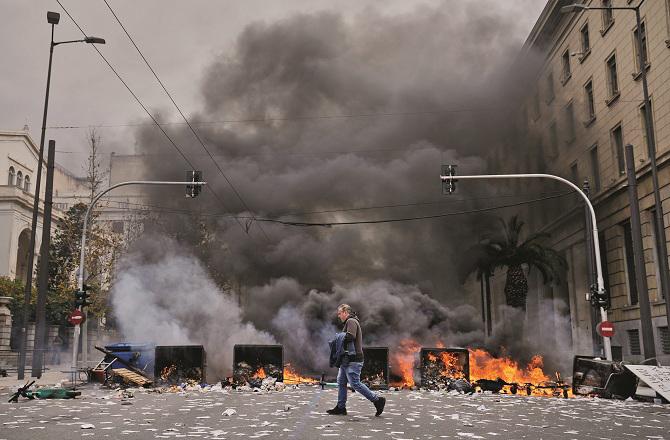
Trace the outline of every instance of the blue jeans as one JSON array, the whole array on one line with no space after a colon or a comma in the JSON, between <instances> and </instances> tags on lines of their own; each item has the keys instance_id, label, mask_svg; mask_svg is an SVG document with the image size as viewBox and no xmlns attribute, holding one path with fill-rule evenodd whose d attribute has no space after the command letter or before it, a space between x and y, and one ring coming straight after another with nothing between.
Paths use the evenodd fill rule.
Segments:
<instances>
[{"instance_id":1,"label":"blue jeans","mask_svg":"<svg viewBox=\"0 0 670 440\"><path fill-rule=\"evenodd\" d=\"M360 374L363 366L363 362L347 362L349 363L344 363L340 366L337 379L338 387L338 401L337 406L340 408L345 408L347 399L347 384L350 384L353 389L372 402L375 402L379 397L374 393L364 384L360 382Z\"/></svg>"}]
</instances>

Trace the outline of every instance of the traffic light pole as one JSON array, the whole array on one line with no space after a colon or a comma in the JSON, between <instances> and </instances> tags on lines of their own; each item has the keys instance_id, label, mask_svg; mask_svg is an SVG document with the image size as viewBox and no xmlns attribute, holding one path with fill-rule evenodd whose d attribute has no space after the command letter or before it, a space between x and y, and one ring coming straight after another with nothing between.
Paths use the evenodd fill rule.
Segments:
<instances>
[{"instance_id":1,"label":"traffic light pole","mask_svg":"<svg viewBox=\"0 0 670 440\"><path fill-rule=\"evenodd\" d=\"M499 175L468 175L464 176L460 175L441 175L440 178L444 183L448 185L451 192L455 187L455 182L459 180L482 180L505 179L516 179L539 178L555 180L567 185L576 191L583 199L590 211L594 251L594 257L596 265L597 281L597 295L604 296L605 292L600 253L600 247L597 226L597 221L594 208L589 199L578 186L568 180L561 177L549 174L503 174ZM607 360L612 360L611 341L609 337L603 337L605 356ZM602 321L607 321L607 312L603 306L599 307Z\"/></svg>"},{"instance_id":2,"label":"traffic light pole","mask_svg":"<svg viewBox=\"0 0 670 440\"><path fill-rule=\"evenodd\" d=\"M78 292L83 292L84 281L85 253L87 230L90 214L93 208L100 198L110 191L122 186L135 185L170 185L193 186L203 186L207 184L206 182L188 181L184 182L166 181L126 181L113 185L97 194L92 200L87 209L84 218L80 248L80 254L79 271L77 279ZM79 338L81 331L81 323L74 326L72 369L76 371L77 365L77 356L78 352ZM82 350L82 361L87 368L87 322L84 320L85 325L82 340L83 345ZM77 308L81 310L82 306Z\"/></svg>"}]
</instances>

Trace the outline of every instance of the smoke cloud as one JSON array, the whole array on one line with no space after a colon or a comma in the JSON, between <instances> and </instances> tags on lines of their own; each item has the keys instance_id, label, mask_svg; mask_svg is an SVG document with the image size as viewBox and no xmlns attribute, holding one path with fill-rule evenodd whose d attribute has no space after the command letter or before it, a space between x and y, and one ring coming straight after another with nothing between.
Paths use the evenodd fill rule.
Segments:
<instances>
[{"instance_id":1,"label":"smoke cloud","mask_svg":"<svg viewBox=\"0 0 670 440\"><path fill-rule=\"evenodd\" d=\"M155 237L141 242L144 253L131 253L120 262L119 274L112 291L112 301L115 314L123 334L131 341L148 341L161 345L203 345L207 354L208 377L224 377L232 365L233 346L237 343L274 343L274 338L270 334L257 330L252 324L241 321L241 312L235 301L216 286L198 260L175 247L173 242Z\"/></svg>"},{"instance_id":2,"label":"smoke cloud","mask_svg":"<svg viewBox=\"0 0 670 440\"><path fill-rule=\"evenodd\" d=\"M463 251L478 240L479 231L492 220L486 215L452 216L433 219L334 227L294 227L255 221L251 217L300 222L369 221L429 216L491 205L505 187L460 183L458 195L443 199L439 180L440 164L458 164L460 173L477 173L491 167L491 154L501 143L516 139L522 147L527 141L516 137L514 117L533 57L512 69L522 43L514 16L491 0L452 8L418 7L412 12L391 16L373 8L352 19L335 12L296 15L273 23L255 22L241 33L233 49L214 58L199 80L203 106L190 114L191 121L217 162L211 160L187 128L171 125L168 132L205 177L216 198L206 189L198 199L183 202L167 191L149 193L154 205L188 212L163 214L144 228L173 238L146 247L144 239L126 260L115 287L114 303L126 335L179 343L204 341L227 366L233 343L277 341L285 345L286 357L307 370L322 370L327 357L325 342L338 327L333 314L338 303L350 302L362 317L367 345L396 345L404 338L462 346L485 346L476 300L461 289L455 269ZM144 155L150 179L181 179L187 166L155 128L141 128L137 133L137 152ZM498 330L494 349L505 343L510 352L526 358L533 345L543 343L536 332L507 326ZM142 291L149 309L145 316L137 306ZM219 170L219 166L245 200L243 204ZM241 298L241 309L232 301L232 295Z\"/></svg>"}]
</instances>

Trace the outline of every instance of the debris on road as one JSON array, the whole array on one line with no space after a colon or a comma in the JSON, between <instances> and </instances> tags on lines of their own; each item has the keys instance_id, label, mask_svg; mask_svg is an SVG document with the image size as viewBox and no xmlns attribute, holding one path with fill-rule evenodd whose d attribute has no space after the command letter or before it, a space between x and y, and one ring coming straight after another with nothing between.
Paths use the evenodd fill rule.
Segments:
<instances>
[{"instance_id":1,"label":"debris on road","mask_svg":"<svg viewBox=\"0 0 670 440\"><path fill-rule=\"evenodd\" d=\"M231 417L230 416L237 414L237 412L235 409L229 408L222 413L223 416Z\"/></svg>"}]
</instances>

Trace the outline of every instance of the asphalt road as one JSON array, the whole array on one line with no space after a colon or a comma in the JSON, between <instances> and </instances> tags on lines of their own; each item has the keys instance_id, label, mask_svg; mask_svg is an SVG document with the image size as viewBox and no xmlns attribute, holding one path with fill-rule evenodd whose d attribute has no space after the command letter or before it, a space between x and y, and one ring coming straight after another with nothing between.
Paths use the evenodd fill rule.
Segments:
<instances>
[{"instance_id":1,"label":"asphalt road","mask_svg":"<svg viewBox=\"0 0 670 440\"><path fill-rule=\"evenodd\" d=\"M304 386L297 390L269 393L209 391L203 392L192 391L179 394L136 391L133 398L123 398L120 393L92 386L82 388L82 396L74 400L24 400L11 405L4 396L0 406L0 439L16 440L96 438L146 439L167 438L236 439L252 438L321 439L336 438L359 439L465 439L670 439L670 405L580 398L568 399L480 394L469 396L415 391L385 392L388 402L384 415L375 418L373 406L357 394L350 395L347 416L329 416L323 412L335 405L336 391Z\"/></svg>"}]
</instances>

